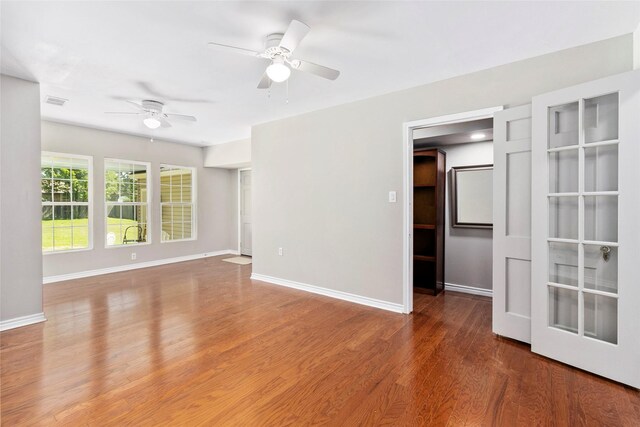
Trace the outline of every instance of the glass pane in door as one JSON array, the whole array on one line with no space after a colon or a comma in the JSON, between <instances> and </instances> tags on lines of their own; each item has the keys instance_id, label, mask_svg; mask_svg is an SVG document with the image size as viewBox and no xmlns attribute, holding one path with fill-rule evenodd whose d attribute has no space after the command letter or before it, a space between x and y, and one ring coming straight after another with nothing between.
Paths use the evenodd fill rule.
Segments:
<instances>
[{"instance_id":1,"label":"glass pane in door","mask_svg":"<svg viewBox=\"0 0 640 427\"><path fill-rule=\"evenodd\" d=\"M611 242L618 242L618 196L584 196L584 239L588 241Z\"/></svg>"},{"instance_id":2,"label":"glass pane in door","mask_svg":"<svg viewBox=\"0 0 640 427\"><path fill-rule=\"evenodd\" d=\"M617 144L598 146L584 149L585 157L585 165L584 190L587 192L602 191L618 191L618 148Z\"/></svg>"},{"instance_id":3,"label":"glass pane in door","mask_svg":"<svg viewBox=\"0 0 640 427\"><path fill-rule=\"evenodd\" d=\"M549 193L555 193L578 192L578 175L579 162L578 149L570 149L568 150L558 151L549 153Z\"/></svg>"},{"instance_id":4,"label":"glass pane in door","mask_svg":"<svg viewBox=\"0 0 640 427\"><path fill-rule=\"evenodd\" d=\"M588 293L584 293L584 336L608 342L613 344L617 344L617 332L618 326L617 322L618 308L617 299L610 297Z\"/></svg>"},{"instance_id":5,"label":"glass pane in door","mask_svg":"<svg viewBox=\"0 0 640 427\"><path fill-rule=\"evenodd\" d=\"M584 136L586 144L603 141L614 140L618 138L618 92L584 100L584 115L583 119L584 127Z\"/></svg>"},{"instance_id":6,"label":"glass pane in door","mask_svg":"<svg viewBox=\"0 0 640 427\"><path fill-rule=\"evenodd\" d=\"M578 244L551 242L549 244L549 282L578 287Z\"/></svg>"},{"instance_id":7,"label":"glass pane in door","mask_svg":"<svg viewBox=\"0 0 640 427\"><path fill-rule=\"evenodd\" d=\"M549 326L557 328L574 333L578 333L578 291L549 286Z\"/></svg>"},{"instance_id":8,"label":"glass pane in door","mask_svg":"<svg viewBox=\"0 0 640 427\"><path fill-rule=\"evenodd\" d=\"M617 293L618 273L618 248L614 246L598 245L584 245L584 288L589 289L613 293Z\"/></svg>"},{"instance_id":9,"label":"glass pane in door","mask_svg":"<svg viewBox=\"0 0 640 427\"><path fill-rule=\"evenodd\" d=\"M574 102L567 104L549 108L549 148L555 148L574 145L577 145L579 141L579 123L578 114L579 106L578 102Z\"/></svg>"},{"instance_id":10,"label":"glass pane in door","mask_svg":"<svg viewBox=\"0 0 640 427\"><path fill-rule=\"evenodd\" d=\"M578 197L549 197L549 237L574 240L578 239Z\"/></svg>"}]
</instances>

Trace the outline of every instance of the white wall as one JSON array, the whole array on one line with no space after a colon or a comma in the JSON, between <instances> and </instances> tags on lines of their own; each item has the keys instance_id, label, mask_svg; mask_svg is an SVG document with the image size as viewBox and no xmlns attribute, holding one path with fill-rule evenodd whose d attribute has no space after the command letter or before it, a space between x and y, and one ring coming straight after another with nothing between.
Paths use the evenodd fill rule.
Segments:
<instances>
[{"instance_id":1,"label":"white wall","mask_svg":"<svg viewBox=\"0 0 640 427\"><path fill-rule=\"evenodd\" d=\"M251 163L251 139L244 139L221 144L219 144L203 148L204 162L204 167L213 167L233 169L249 167Z\"/></svg>"},{"instance_id":2,"label":"white wall","mask_svg":"<svg viewBox=\"0 0 640 427\"><path fill-rule=\"evenodd\" d=\"M89 251L45 254L43 264L45 277L127 265L230 249L237 250L237 179L235 171L220 169L204 168L201 148L167 142L156 139L152 142L148 139L129 135L42 121L42 151L48 151L93 156L93 225L94 249ZM152 222L152 243L147 245L105 248L104 223L104 158L112 158L150 162L153 182L150 214ZM160 243L159 168L161 163L197 167L197 241ZM136 252L137 260L131 261L131 252Z\"/></svg>"},{"instance_id":3,"label":"white wall","mask_svg":"<svg viewBox=\"0 0 640 427\"><path fill-rule=\"evenodd\" d=\"M633 37L627 35L538 57L410 89L255 126L252 131L254 273L322 287L398 304L402 303L403 256L403 167L402 126L404 122L501 105L512 106L528 103L532 96L579 83L630 70L633 65ZM399 191L398 204L386 203L389 190ZM284 256L278 256L278 246L284 249Z\"/></svg>"},{"instance_id":4,"label":"white wall","mask_svg":"<svg viewBox=\"0 0 640 427\"><path fill-rule=\"evenodd\" d=\"M1 75L0 80L1 107L0 132L0 319L3 329L8 320L26 316L42 314L42 267L40 217L40 95L39 84Z\"/></svg>"},{"instance_id":5,"label":"white wall","mask_svg":"<svg viewBox=\"0 0 640 427\"><path fill-rule=\"evenodd\" d=\"M452 219L450 207L451 203L450 171L452 167L493 164L493 142L483 142L437 147L446 152L446 168L447 172L445 214L445 283L488 289L492 289L492 229L451 228Z\"/></svg>"},{"instance_id":6,"label":"white wall","mask_svg":"<svg viewBox=\"0 0 640 427\"><path fill-rule=\"evenodd\" d=\"M640 24L637 29L634 31L633 35L634 39L633 44L634 42L634 69L640 69Z\"/></svg>"}]
</instances>

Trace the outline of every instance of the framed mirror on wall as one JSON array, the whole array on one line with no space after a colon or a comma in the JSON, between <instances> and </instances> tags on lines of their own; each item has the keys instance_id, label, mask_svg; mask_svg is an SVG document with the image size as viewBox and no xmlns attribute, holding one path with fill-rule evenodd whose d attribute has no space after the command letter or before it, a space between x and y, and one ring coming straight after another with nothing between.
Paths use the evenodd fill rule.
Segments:
<instances>
[{"instance_id":1,"label":"framed mirror on wall","mask_svg":"<svg viewBox=\"0 0 640 427\"><path fill-rule=\"evenodd\" d=\"M493 228L493 199L492 195L493 179L493 165L476 165L474 166L452 167L451 172L451 202L452 226L458 228L480 228L489 229Z\"/></svg>"}]
</instances>

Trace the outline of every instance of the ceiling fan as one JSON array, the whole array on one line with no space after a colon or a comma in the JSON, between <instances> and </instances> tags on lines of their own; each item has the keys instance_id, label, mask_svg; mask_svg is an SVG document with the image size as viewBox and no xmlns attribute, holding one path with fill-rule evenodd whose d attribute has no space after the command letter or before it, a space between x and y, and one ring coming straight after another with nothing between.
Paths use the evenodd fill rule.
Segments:
<instances>
[{"instance_id":1,"label":"ceiling fan","mask_svg":"<svg viewBox=\"0 0 640 427\"><path fill-rule=\"evenodd\" d=\"M161 126L167 128L172 126L169 120L184 120L193 122L197 121L196 117L188 115L164 113L163 110L164 105L162 102L151 100L144 100L140 103L127 100L127 102L135 106L140 111L136 112L106 112L106 114L136 115L140 115L144 117L143 124L150 129L155 129Z\"/></svg>"},{"instance_id":2,"label":"ceiling fan","mask_svg":"<svg viewBox=\"0 0 640 427\"><path fill-rule=\"evenodd\" d=\"M306 24L296 20L292 20L288 28L284 34L280 33L270 34L266 39L265 50L262 52L211 42L208 44L217 49L225 51L238 53L259 58L267 59L271 61L258 85L258 89L265 89L270 87L272 82L283 82L288 79L291 73L291 69L310 73L330 80L334 80L339 76L340 72L330 68L303 60L290 58L293 52L304 37L306 36L310 29Z\"/></svg>"}]
</instances>

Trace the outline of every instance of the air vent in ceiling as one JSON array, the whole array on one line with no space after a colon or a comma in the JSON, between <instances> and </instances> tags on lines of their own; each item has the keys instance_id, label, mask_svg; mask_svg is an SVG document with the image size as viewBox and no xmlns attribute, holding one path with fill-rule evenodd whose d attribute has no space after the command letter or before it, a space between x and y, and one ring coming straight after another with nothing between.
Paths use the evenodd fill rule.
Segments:
<instances>
[{"instance_id":1,"label":"air vent in ceiling","mask_svg":"<svg viewBox=\"0 0 640 427\"><path fill-rule=\"evenodd\" d=\"M64 106L64 104L69 100L62 98L48 95L45 100L46 103L57 106Z\"/></svg>"}]
</instances>

